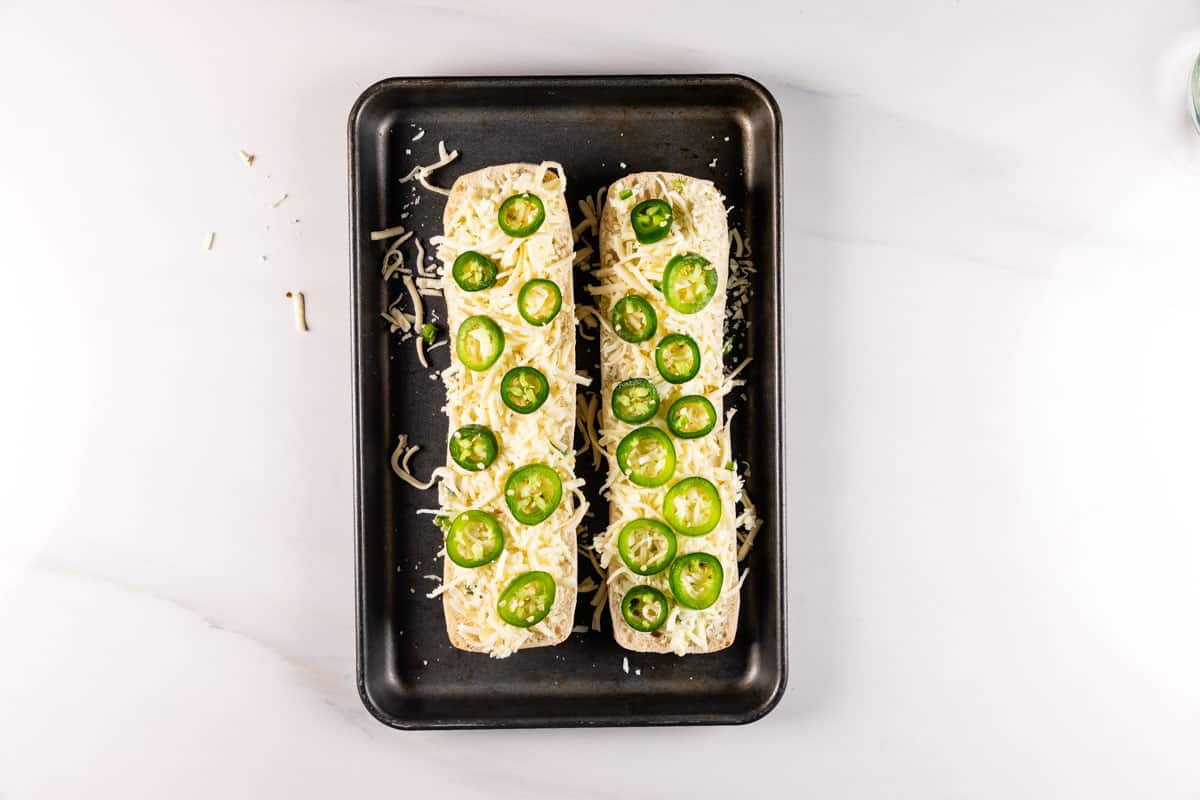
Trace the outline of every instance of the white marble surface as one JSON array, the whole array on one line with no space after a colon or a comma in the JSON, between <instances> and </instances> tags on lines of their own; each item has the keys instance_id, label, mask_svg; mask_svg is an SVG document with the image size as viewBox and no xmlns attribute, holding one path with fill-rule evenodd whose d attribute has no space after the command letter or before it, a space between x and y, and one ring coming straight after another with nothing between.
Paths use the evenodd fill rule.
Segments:
<instances>
[{"instance_id":1,"label":"white marble surface","mask_svg":"<svg viewBox=\"0 0 1200 800\"><path fill-rule=\"evenodd\" d=\"M620 763L667 745L678 756L680 796L758 797L771 787L813 797L1200 797L1200 534L1195 505L1200 434L1200 138L1189 134L1181 95L1189 60L1200 47L1200 8L1193 2L725 2L568 4L511 16L509 2L33 3L0 6L0 332L4 458L0 526L0 798L425 796L439 786L455 797L531 796L597 798L664 795L622 788ZM389 74L736 71L758 77L777 95L785 117L792 680L780 707L760 723L736 729L395 733L369 718L354 692L345 117L358 92ZM312 333L298 337L280 294L291 287L307 292ZM251 171L236 158L239 147L259 154ZM206 230L218 232L212 253L200 249Z\"/></svg>"}]
</instances>

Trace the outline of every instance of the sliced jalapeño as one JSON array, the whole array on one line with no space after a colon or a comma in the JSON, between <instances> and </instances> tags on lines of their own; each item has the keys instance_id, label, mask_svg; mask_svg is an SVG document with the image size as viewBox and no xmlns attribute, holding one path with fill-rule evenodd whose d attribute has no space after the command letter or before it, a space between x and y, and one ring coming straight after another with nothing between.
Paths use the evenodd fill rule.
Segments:
<instances>
[{"instance_id":1,"label":"sliced jalape\u00f1o","mask_svg":"<svg viewBox=\"0 0 1200 800\"><path fill-rule=\"evenodd\" d=\"M656 487L664 484L674 475L676 464L676 455L674 445L669 436L658 427L646 426L632 431L621 440L617 448L617 459L620 470L636 485L643 487Z\"/></svg>"},{"instance_id":2,"label":"sliced jalape\u00f1o","mask_svg":"<svg viewBox=\"0 0 1200 800\"><path fill-rule=\"evenodd\" d=\"M624 525L618 535L618 550L622 560L631 571L642 576L654 575L665 569L674 557L677 549L677 540L671 528L659 520L647 518L639 518Z\"/></svg>"},{"instance_id":3,"label":"sliced jalape\u00f1o","mask_svg":"<svg viewBox=\"0 0 1200 800\"><path fill-rule=\"evenodd\" d=\"M677 437L683 439L692 439L702 437L714 429L718 417L713 405L704 395L687 395L679 398L673 402L667 413L667 424L670 431Z\"/></svg>"},{"instance_id":4,"label":"sliced jalape\u00f1o","mask_svg":"<svg viewBox=\"0 0 1200 800\"><path fill-rule=\"evenodd\" d=\"M631 224L638 242L642 244L648 244L660 241L667 236L671 228L673 220L673 215L671 205L662 199L650 199L638 203L633 209L630 216Z\"/></svg>"},{"instance_id":5,"label":"sliced jalape\u00f1o","mask_svg":"<svg viewBox=\"0 0 1200 800\"><path fill-rule=\"evenodd\" d=\"M655 631L665 622L668 615L668 600L662 592L650 586L638 585L629 589L623 597L621 605L623 618L630 627L637 631L646 633Z\"/></svg>"},{"instance_id":6,"label":"sliced jalape\u00f1o","mask_svg":"<svg viewBox=\"0 0 1200 800\"><path fill-rule=\"evenodd\" d=\"M497 558L504 548L504 535L498 520L490 513L480 510L468 510L457 515L451 524L446 540L447 556L457 565L467 568L476 568L488 563Z\"/></svg>"},{"instance_id":7,"label":"sliced jalape\u00f1o","mask_svg":"<svg viewBox=\"0 0 1200 800\"><path fill-rule=\"evenodd\" d=\"M624 341L635 343L646 341L654 335L657 329L657 314L649 302L643 297L631 294L620 299L614 304L612 312L612 325L615 333Z\"/></svg>"},{"instance_id":8,"label":"sliced jalape\u00f1o","mask_svg":"<svg viewBox=\"0 0 1200 800\"><path fill-rule=\"evenodd\" d=\"M545 210L541 199L535 195L527 192L508 197L501 205L498 212L498 222L501 229L507 234L515 238L525 238L536 232L545 221Z\"/></svg>"},{"instance_id":9,"label":"sliced jalape\u00f1o","mask_svg":"<svg viewBox=\"0 0 1200 800\"><path fill-rule=\"evenodd\" d=\"M453 263L452 270L452 276L459 287L468 292L480 291L491 287L496 283L498 271L497 265L489 258L481 253L474 251L465 251L458 256Z\"/></svg>"},{"instance_id":10,"label":"sliced jalape\u00f1o","mask_svg":"<svg viewBox=\"0 0 1200 800\"><path fill-rule=\"evenodd\" d=\"M483 371L492 366L500 356L505 346L505 337L497 323L486 315L476 315L467 318L460 324L456 338L456 353L465 366L476 371Z\"/></svg>"},{"instance_id":11,"label":"sliced jalape\u00f1o","mask_svg":"<svg viewBox=\"0 0 1200 800\"><path fill-rule=\"evenodd\" d=\"M522 574L511 581L501 594L496 608L500 616L506 623L522 628L531 627L546 617L552 609L556 593L556 585L552 575L543 571L530 571Z\"/></svg>"},{"instance_id":12,"label":"sliced jalape\u00f1o","mask_svg":"<svg viewBox=\"0 0 1200 800\"><path fill-rule=\"evenodd\" d=\"M711 554L702 552L695 552L679 557L671 566L669 576L669 584L677 602L684 607L698 610L707 608L715 603L721 592L724 580L723 569L719 560Z\"/></svg>"},{"instance_id":13,"label":"sliced jalape\u00f1o","mask_svg":"<svg viewBox=\"0 0 1200 800\"><path fill-rule=\"evenodd\" d=\"M497 439L491 429L482 425L468 425L460 428L451 435L449 441L449 451L453 460L464 469L471 471L481 471L487 468L496 458L498 451Z\"/></svg>"},{"instance_id":14,"label":"sliced jalape\u00f1o","mask_svg":"<svg viewBox=\"0 0 1200 800\"><path fill-rule=\"evenodd\" d=\"M652 382L645 378L632 378L620 382L613 390L611 398L611 405L614 415L621 421L632 424L640 424L653 418L657 412L660 404L658 392Z\"/></svg>"},{"instance_id":15,"label":"sliced jalape\u00f1o","mask_svg":"<svg viewBox=\"0 0 1200 800\"><path fill-rule=\"evenodd\" d=\"M676 483L669 489L664 497L662 509L664 518L676 532L686 536L700 536L711 532L719 523L722 512L722 503L719 492L713 483L703 477L688 477Z\"/></svg>"},{"instance_id":16,"label":"sliced jalape\u00f1o","mask_svg":"<svg viewBox=\"0 0 1200 800\"><path fill-rule=\"evenodd\" d=\"M517 521L527 525L535 525L547 519L557 508L562 498L562 482L557 472L550 466L541 463L526 465L516 470L509 476L505 486L505 499L511 513Z\"/></svg>"},{"instance_id":17,"label":"sliced jalape\u00f1o","mask_svg":"<svg viewBox=\"0 0 1200 800\"><path fill-rule=\"evenodd\" d=\"M696 376L700 367L700 351L696 342L691 336L676 333L665 336L659 341L655 351L655 362L660 375L668 382L674 384L684 383Z\"/></svg>"},{"instance_id":18,"label":"sliced jalape\u00f1o","mask_svg":"<svg viewBox=\"0 0 1200 800\"><path fill-rule=\"evenodd\" d=\"M543 326L549 324L558 314L562 305L562 297L560 289L553 281L545 279L533 279L524 284L518 294L517 301L518 311L524 320L534 326Z\"/></svg>"},{"instance_id":19,"label":"sliced jalape\u00f1o","mask_svg":"<svg viewBox=\"0 0 1200 800\"><path fill-rule=\"evenodd\" d=\"M665 267L662 282L662 289L666 302L672 308L684 314L692 314L698 312L708 305L716 293L718 282L717 271L707 259L695 253L687 253L674 256Z\"/></svg>"},{"instance_id":20,"label":"sliced jalape\u00f1o","mask_svg":"<svg viewBox=\"0 0 1200 800\"><path fill-rule=\"evenodd\" d=\"M517 413L526 414L534 412L544 404L549 394L549 384L543 373L533 367L521 366L509 370L502 379L500 388L502 400L508 408Z\"/></svg>"}]
</instances>

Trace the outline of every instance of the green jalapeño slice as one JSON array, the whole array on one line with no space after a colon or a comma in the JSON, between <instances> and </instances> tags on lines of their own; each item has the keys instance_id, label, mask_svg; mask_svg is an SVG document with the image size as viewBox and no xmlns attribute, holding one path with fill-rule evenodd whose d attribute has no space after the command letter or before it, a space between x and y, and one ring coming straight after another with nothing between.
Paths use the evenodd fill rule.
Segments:
<instances>
[{"instance_id":1,"label":"green jalape\u00f1o slice","mask_svg":"<svg viewBox=\"0 0 1200 800\"><path fill-rule=\"evenodd\" d=\"M660 429L652 426L647 426L632 431L622 439L617 448L617 459L620 470L636 485L643 487L656 487L664 484L674 475L676 464L676 455L673 443L668 435Z\"/></svg>"},{"instance_id":2,"label":"green jalape\u00f1o slice","mask_svg":"<svg viewBox=\"0 0 1200 800\"><path fill-rule=\"evenodd\" d=\"M465 251L456 258L452 267L452 275L459 287L468 292L480 291L492 287L496 282L498 271L497 265L488 257L476 251Z\"/></svg>"},{"instance_id":3,"label":"green jalape\u00f1o slice","mask_svg":"<svg viewBox=\"0 0 1200 800\"><path fill-rule=\"evenodd\" d=\"M664 594L655 588L644 585L637 585L626 592L621 604L622 614L627 624L638 632L651 632L658 629L666 620L668 613L668 601Z\"/></svg>"},{"instance_id":4,"label":"green jalape\u00f1o slice","mask_svg":"<svg viewBox=\"0 0 1200 800\"><path fill-rule=\"evenodd\" d=\"M486 315L475 315L464 320L459 327L456 339L456 353L465 366L476 371L483 371L492 366L500 356L505 346L504 334L496 322Z\"/></svg>"},{"instance_id":5,"label":"green jalape\u00f1o slice","mask_svg":"<svg viewBox=\"0 0 1200 800\"><path fill-rule=\"evenodd\" d=\"M708 399L701 395L687 395L679 398L672 404L667 414L668 429L677 437L683 439L692 439L701 437L712 431L717 421L717 415L714 407Z\"/></svg>"},{"instance_id":6,"label":"green jalape\u00f1o slice","mask_svg":"<svg viewBox=\"0 0 1200 800\"><path fill-rule=\"evenodd\" d=\"M716 293L718 282L717 271L707 259L695 253L687 253L673 257L668 263L663 273L662 288L665 299L669 306L682 313L689 314L698 312L708 305Z\"/></svg>"},{"instance_id":7,"label":"green jalape\u00f1o slice","mask_svg":"<svg viewBox=\"0 0 1200 800\"><path fill-rule=\"evenodd\" d=\"M490 466L497 456L498 444L495 436L491 429L482 425L467 425L456 430L449 439L449 451L452 458L459 466L469 471L481 471Z\"/></svg>"},{"instance_id":8,"label":"green jalape\u00f1o slice","mask_svg":"<svg viewBox=\"0 0 1200 800\"><path fill-rule=\"evenodd\" d=\"M544 326L553 320L561 310L562 296L559 287L552 281L545 279L533 279L524 284L518 293L517 304L519 313L525 321L535 326Z\"/></svg>"},{"instance_id":9,"label":"green jalape\u00f1o slice","mask_svg":"<svg viewBox=\"0 0 1200 800\"><path fill-rule=\"evenodd\" d=\"M648 518L639 518L624 525L618 535L618 549L622 559L632 572L644 576L654 575L665 569L674 557L677 549L677 540L672 530L665 524L657 520Z\"/></svg>"},{"instance_id":10,"label":"green jalape\u00f1o slice","mask_svg":"<svg viewBox=\"0 0 1200 800\"><path fill-rule=\"evenodd\" d=\"M657 412L660 404L659 395L654 385L647 378L631 378L621 382L612 390L611 405L614 414L619 420L632 424L640 424L653 418Z\"/></svg>"},{"instance_id":11,"label":"green jalape\u00f1o slice","mask_svg":"<svg viewBox=\"0 0 1200 800\"><path fill-rule=\"evenodd\" d=\"M498 212L498 222L501 229L507 234L515 238L522 238L530 236L540 228L545 219L545 209L539 197L529 192L508 197L501 205Z\"/></svg>"},{"instance_id":12,"label":"green jalape\u00f1o slice","mask_svg":"<svg viewBox=\"0 0 1200 800\"><path fill-rule=\"evenodd\" d=\"M696 341L688 335L675 333L662 338L655 349L655 362L660 375L667 381L673 384L684 383L696 376L700 367L700 352Z\"/></svg>"},{"instance_id":13,"label":"green jalape\u00f1o slice","mask_svg":"<svg viewBox=\"0 0 1200 800\"><path fill-rule=\"evenodd\" d=\"M524 366L510 369L502 379L500 388L502 399L506 406L517 413L524 414L532 413L542 406L548 397L549 385L543 373L532 367Z\"/></svg>"},{"instance_id":14,"label":"green jalape\u00f1o slice","mask_svg":"<svg viewBox=\"0 0 1200 800\"><path fill-rule=\"evenodd\" d=\"M511 513L516 520L527 525L537 524L548 518L558 506L562 497L562 484L559 475L552 467L544 464L530 464L515 470L508 478L505 488L505 499Z\"/></svg>"},{"instance_id":15,"label":"green jalape\u00f1o slice","mask_svg":"<svg viewBox=\"0 0 1200 800\"><path fill-rule=\"evenodd\" d=\"M500 616L506 623L522 628L531 627L546 617L552 608L556 593L556 585L552 576L544 571L531 571L522 574L509 583L500 596L497 606L497 610Z\"/></svg>"},{"instance_id":16,"label":"green jalape\u00f1o slice","mask_svg":"<svg viewBox=\"0 0 1200 800\"><path fill-rule=\"evenodd\" d=\"M617 301L612 310L612 323L614 331L620 338L628 342L637 343L650 339L657 331L657 315L650 303L643 297L636 295L628 295Z\"/></svg>"},{"instance_id":17,"label":"green jalape\u00f1o slice","mask_svg":"<svg viewBox=\"0 0 1200 800\"><path fill-rule=\"evenodd\" d=\"M631 224L638 242L642 244L648 244L660 241L667 236L671 228L673 220L672 208L666 201L659 199L650 199L637 204L631 212Z\"/></svg>"},{"instance_id":18,"label":"green jalape\u00f1o slice","mask_svg":"<svg viewBox=\"0 0 1200 800\"><path fill-rule=\"evenodd\" d=\"M722 512L722 502L718 491L714 484L702 477L690 477L677 482L667 492L663 501L663 516L675 531L686 536L700 536L711 532L719 523Z\"/></svg>"},{"instance_id":19,"label":"green jalape\u00f1o slice","mask_svg":"<svg viewBox=\"0 0 1200 800\"><path fill-rule=\"evenodd\" d=\"M504 536L500 524L492 514L479 510L468 510L457 515L451 524L446 540L447 555L455 564L467 568L477 568L492 561L498 557L504 548Z\"/></svg>"},{"instance_id":20,"label":"green jalape\u00f1o slice","mask_svg":"<svg viewBox=\"0 0 1200 800\"><path fill-rule=\"evenodd\" d=\"M685 607L698 610L710 607L719 598L724 580L723 569L719 560L709 553L696 552L679 557L671 566L669 577L669 584L677 602Z\"/></svg>"}]
</instances>

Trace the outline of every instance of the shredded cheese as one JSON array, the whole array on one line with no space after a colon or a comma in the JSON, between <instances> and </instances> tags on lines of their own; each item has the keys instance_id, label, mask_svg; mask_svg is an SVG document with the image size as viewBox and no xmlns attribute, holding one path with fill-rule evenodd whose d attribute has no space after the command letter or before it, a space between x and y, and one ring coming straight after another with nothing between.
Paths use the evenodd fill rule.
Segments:
<instances>
[{"instance_id":1,"label":"shredded cheese","mask_svg":"<svg viewBox=\"0 0 1200 800\"><path fill-rule=\"evenodd\" d=\"M370 240L377 241L383 240L404 234L406 230L403 226L397 226L370 232Z\"/></svg>"},{"instance_id":2,"label":"shredded cheese","mask_svg":"<svg viewBox=\"0 0 1200 800\"><path fill-rule=\"evenodd\" d=\"M215 238L215 232L208 232L205 238L204 248L207 252L212 250Z\"/></svg>"},{"instance_id":3,"label":"shredded cheese","mask_svg":"<svg viewBox=\"0 0 1200 800\"><path fill-rule=\"evenodd\" d=\"M411 270L405 269L402 245L415 236L411 231L403 234L388 248L384 255L381 273L385 281L398 274L402 275L411 274Z\"/></svg>"},{"instance_id":4,"label":"shredded cheese","mask_svg":"<svg viewBox=\"0 0 1200 800\"><path fill-rule=\"evenodd\" d=\"M413 327L419 332L424 324L424 311L420 293L410 275L404 275L403 283L408 293L414 308L414 320ZM424 349L424 340L423 336L416 336L416 348L418 359L423 367L428 368L429 366Z\"/></svg>"},{"instance_id":5,"label":"shredded cheese","mask_svg":"<svg viewBox=\"0 0 1200 800\"><path fill-rule=\"evenodd\" d=\"M408 434L399 434L397 445L391 456L390 463L394 473L412 487L419 490L426 490L432 487L440 475L440 470L435 469L433 473L427 481L421 481L408 470L407 461L418 448L408 446Z\"/></svg>"},{"instance_id":6,"label":"shredded cheese","mask_svg":"<svg viewBox=\"0 0 1200 800\"><path fill-rule=\"evenodd\" d=\"M435 171L451 163L459 154L457 150L447 152L443 140L438 142L439 159L430 165L419 165L415 167L407 174L399 179L402 184L416 179L425 189L449 196L451 191L429 184L427 178Z\"/></svg>"},{"instance_id":7,"label":"shredded cheese","mask_svg":"<svg viewBox=\"0 0 1200 800\"><path fill-rule=\"evenodd\" d=\"M309 331L306 318L306 312L305 299L303 293L290 291L285 294L285 298L292 300L295 325L298 331L303 332Z\"/></svg>"}]
</instances>

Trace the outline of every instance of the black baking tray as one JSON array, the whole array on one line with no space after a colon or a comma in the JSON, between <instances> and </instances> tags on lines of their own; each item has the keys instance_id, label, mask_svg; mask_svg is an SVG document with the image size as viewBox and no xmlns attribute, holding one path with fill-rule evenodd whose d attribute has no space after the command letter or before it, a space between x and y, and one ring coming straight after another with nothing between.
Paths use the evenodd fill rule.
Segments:
<instances>
[{"instance_id":1,"label":"black baking tray","mask_svg":"<svg viewBox=\"0 0 1200 800\"><path fill-rule=\"evenodd\" d=\"M399 729L747 723L768 714L784 692L787 668L784 556L783 387L780 111L772 96L752 79L733 75L680 76L399 78L378 82L358 97L349 118L349 163L357 562L358 688L365 706L381 722ZM578 223L577 201L629 172L664 169L712 179L727 196L731 222L749 234L755 252L754 296L745 312L752 323L739 346L755 358L745 373L748 387L728 398L739 410L732 427L735 454L750 466L746 486L765 521L748 559L736 642L719 653L681 657L624 652L614 641L606 609L602 631L572 635L560 646L531 649L500 660L456 650L448 643L440 600L425 598L443 567L435 556L442 537L430 518L415 510L436 505L436 491L417 492L393 476L388 461L400 431L426 447L411 462L415 473L425 475L444 461L443 389L417 361L413 346L390 334L380 314L403 287L381 281L380 262L386 243L370 241L369 231L401 224L426 240L440 231L443 197L398 182L414 165L434 161L439 139L462 154L432 180L443 187L465 172L496 163L551 160L563 163L568 179L567 200ZM602 482L580 461L599 529L608 509L594 489ZM597 352L581 339L577 363L598 378ZM431 352L431 366L441 370L450 359L445 347ZM581 595L576 623L588 625L592 609ZM442 299L429 299L429 305L444 319ZM587 275L575 273L579 300ZM581 556L580 580L592 571Z\"/></svg>"}]
</instances>

